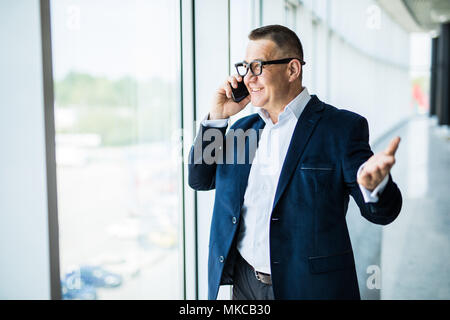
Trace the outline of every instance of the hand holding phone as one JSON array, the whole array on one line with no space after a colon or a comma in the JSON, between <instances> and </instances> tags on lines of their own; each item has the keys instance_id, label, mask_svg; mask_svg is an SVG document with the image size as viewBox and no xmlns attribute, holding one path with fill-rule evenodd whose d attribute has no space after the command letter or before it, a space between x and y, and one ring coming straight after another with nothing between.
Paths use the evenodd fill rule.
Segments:
<instances>
[{"instance_id":1,"label":"hand holding phone","mask_svg":"<svg viewBox=\"0 0 450 320\"><path fill-rule=\"evenodd\" d=\"M236 89L231 86L232 93L232 97L235 102L239 102L241 101L249 95L249 93L245 84L244 81L240 81L239 83L238 81L238 86Z\"/></svg>"},{"instance_id":2,"label":"hand holding phone","mask_svg":"<svg viewBox=\"0 0 450 320\"><path fill-rule=\"evenodd\" d=\"M225 82L216 92L213 102L212 107L209 114L209 119L213 120L218 119L226 119L236 114L245 108L245 107L251 101L250 96L242 77L237 74L228 77Z\"/></svg>"}]
</instances>

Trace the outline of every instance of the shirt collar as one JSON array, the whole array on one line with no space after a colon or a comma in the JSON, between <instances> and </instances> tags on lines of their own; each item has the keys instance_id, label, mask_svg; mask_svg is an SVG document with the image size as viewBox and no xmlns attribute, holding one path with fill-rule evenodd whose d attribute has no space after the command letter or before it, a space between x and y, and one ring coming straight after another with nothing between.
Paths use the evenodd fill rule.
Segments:
<instances>
[{"instance_id":1,"label":"shirt collar","mask_svg":"<svg viewBox=\"0 0 450 320\"><path fill-rule=\"evenodd\" d=\"M303 87L303 90L290 102L288 104L284 109L279 115L279 121L286 117L290 115L294 115L298 121L301 114L305 108L311 97L306 87ZM258 108L257 111L261 118L267 123L270 119L269 115L264 108ZM272 121L268 122L272 124Z\"/></svg>"}]
</instances>

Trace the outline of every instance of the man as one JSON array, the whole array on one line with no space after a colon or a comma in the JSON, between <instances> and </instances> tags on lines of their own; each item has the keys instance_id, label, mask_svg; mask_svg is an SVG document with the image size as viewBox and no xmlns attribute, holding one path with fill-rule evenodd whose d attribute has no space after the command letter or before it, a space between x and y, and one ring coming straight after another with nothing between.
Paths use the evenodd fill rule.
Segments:
<instances>
[{"instance_id":1,"label":"man","mask_svg":"<svg viewBox=\"0 0 450 320\"><path fill-rule=\"evenodd\" d=\"M384 152L373 155L368 142L369 133L366 119L350 111L340 110L321 101L314 95L310 96L306 88L302 86L303 52L301 42L293 31L283 26L271 25L253 30L249 35L245 61L236 65L239 74L231 76L217 91L208 117L203 121L190 153L189 174L189 185L196 190L216 190L211 228L208 266L209 299L216 299L220 284L233 284L233 299L360 299L353 254L345 218L350 193L359 206L362 216L374 223L384 225L393 221L399 214L402 202L401 194L389 172L395 161L394 155L400 140L397 136ZM258 108L257 113L238 119L225 136L229 117L241 111L250 102ZM233 101L231 87L235 88L242 79L251 95L238 103ZM256 139L252 139L252 132L258 132ZM242 138L244 143L232 143Z\"/></svg>"}]
</instances>

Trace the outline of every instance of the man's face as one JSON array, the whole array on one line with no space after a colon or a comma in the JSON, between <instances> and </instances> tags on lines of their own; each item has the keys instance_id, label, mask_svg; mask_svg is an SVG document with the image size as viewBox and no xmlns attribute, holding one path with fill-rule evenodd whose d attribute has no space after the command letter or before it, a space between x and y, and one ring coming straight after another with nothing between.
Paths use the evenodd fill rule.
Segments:
<instances>
[{"instance_id":1,"label":"man's face","mask_svg":"<svg viewBox=\"0 0 450 320\"><path fill-rule=\"evenodd\" d=\"M273 106L282 101L289 89L289 84L286 64L279 65L264 65L263 68L262 74L258 76L253 75L250 70L244 78L244 82L250 92L252 105L259 107L268 107ZM274 42L270 40L263 39L259 40L250 40L247 48L245 61L249 63L254 60L258 59L263 61L274 60L284 58L288 58L282 55Z\"/></svg>"}]
</instances>

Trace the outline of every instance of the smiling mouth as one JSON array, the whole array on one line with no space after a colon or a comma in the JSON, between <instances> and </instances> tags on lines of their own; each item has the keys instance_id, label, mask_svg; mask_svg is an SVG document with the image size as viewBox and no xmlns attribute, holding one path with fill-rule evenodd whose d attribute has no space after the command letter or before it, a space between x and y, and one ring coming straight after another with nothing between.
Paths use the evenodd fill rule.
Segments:
<instances>
[{"instance_id":1,"label":"smiling mouth","mask_svg":"<svg viewBox=\"0 0 450 320\"><path fill-rule=\"evenodd\" d=\"M259 92L264 89L262 88L252 88L251 91L253 93Z\"/></svg>"}]
</instances>

